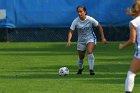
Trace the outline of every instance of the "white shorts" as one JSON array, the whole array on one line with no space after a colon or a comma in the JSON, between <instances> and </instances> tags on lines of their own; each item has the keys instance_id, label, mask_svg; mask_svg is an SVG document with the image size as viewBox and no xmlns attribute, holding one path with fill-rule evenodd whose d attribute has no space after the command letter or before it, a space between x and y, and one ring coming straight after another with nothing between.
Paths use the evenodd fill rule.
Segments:
<instances>
[{"instance_id":1,"label":"white shorts","mask_svg":"<svg viewBox=\"0 0 140 93\"><path fill-rule=\"evenodd\" d=\"M86 45L90 42L91 42L96 45L97 41L96 43L96 39L91 39L86 42L78 42L77 46L77 50L84 51L86 50Z\"/></svg>"},{"instance_id":2,"label":"white shorts","mask_svg":"<svg viewBox=\"0 0 140 93\"><path fill-rule=\"evenodd\" d=\"M140 59L140 49L138 48L135 52L134 57L135 57L139 59Z\"/></svg>"}]
</instances>

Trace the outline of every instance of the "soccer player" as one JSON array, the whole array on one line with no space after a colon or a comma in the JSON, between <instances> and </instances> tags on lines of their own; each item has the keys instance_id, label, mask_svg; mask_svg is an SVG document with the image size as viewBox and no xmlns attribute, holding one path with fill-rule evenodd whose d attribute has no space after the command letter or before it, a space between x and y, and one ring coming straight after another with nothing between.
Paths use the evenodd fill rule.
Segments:
<instances>
[{"instance_id":1,"label":"soccer player","mask_svg":"<svg viewBox=\"0 0 140 93\"><path fill-rule=\"evenodd\" d=\"M130 37L128 41L123 44L121 44L119 45L119 49L122 49L127 47L135 43L136 49L133 60L132 61L130 65L130 68L127 74L127 76L125 82L125 93L132 93L133 88L134 86L134 82L136 74L136 73L140 71L140 4L136 2L135 2L131 8L129 9L128 14L132 16L134 18L131 22L130 20Z\"/></svg>"},{"instance_id":2,"label":"soccer player","mask_svg":"<svg viewBox=\"0 0 140 93\"><path fill-rule=\"evenodd\" d=\"M90 75L94 75L95 74L94 71L94 58L95 60L93 53L94 50L96 46L96 37L94 32L93 31L93 26L97 28L100 32L102 43L106 43L106 39L105 39L102 27L99 23L98 21L91 17L87 15L86 7L82 5L78 6L77 9L78 16L72 23L70 29L68 33L68 38L67 47L69 47L70 46L73 33L73 31L77 30L78 34L78 41L77 48L79 57L78 58L78 70L77 74L82 74L83 68L84 70L83 65L83 61L85 56L86 50L88 55L88 59L89 69Z\"/></svg>"}]
</instances>

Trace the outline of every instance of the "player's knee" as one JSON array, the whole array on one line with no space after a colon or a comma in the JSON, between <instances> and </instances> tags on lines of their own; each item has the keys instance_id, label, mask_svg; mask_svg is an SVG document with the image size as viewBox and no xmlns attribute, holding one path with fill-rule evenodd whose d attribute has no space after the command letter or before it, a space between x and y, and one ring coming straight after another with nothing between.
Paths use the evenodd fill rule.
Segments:
<instances>
[{"instance_id":1,"label":"player's knee","mask_svg":"<svg viewBox=\"0 0 140 93\"><path fill-rule=\"evenodd\" d=\"M79 56L79 59L82 60L83 60L85 56Z\"/></svg>"},{"instance_id":2,"label":"player's knee","mask_svg":"<svg viewBox=\"0 0 140 93\"><path fill-rule=\"evenodd\" d=\"M94 52L92 50L88 50L87 52L88 54L92 54Z\"/></svg>"}]
</instances>

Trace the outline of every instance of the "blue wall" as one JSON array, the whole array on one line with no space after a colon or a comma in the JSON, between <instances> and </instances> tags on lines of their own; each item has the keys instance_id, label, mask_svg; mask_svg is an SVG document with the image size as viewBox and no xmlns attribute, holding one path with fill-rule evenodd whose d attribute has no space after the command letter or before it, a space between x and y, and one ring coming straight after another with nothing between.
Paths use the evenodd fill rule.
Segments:
<instances>
[{"instance_id":1,"label":"blue wall","mask_svg":"<svg viewBox=\"0 0 140 93\"><path fill-rule=\"evenodd\" d=\"M134 1L135 0L0 0L0 9L6 9L6 13L7 13L6 19L2 20L0 20L0 26L1 28L5 27L10 28L27 28L34 27L32 28L41 27L69 27L74 18L77 17L76 8L78 5L82 4L86 6L87 7L88 15L92 16L96 19L104 26L127 26L131 18L132 17L127 16L126 13L126 9L131 6Z\"/></svg>"}]
</instances>

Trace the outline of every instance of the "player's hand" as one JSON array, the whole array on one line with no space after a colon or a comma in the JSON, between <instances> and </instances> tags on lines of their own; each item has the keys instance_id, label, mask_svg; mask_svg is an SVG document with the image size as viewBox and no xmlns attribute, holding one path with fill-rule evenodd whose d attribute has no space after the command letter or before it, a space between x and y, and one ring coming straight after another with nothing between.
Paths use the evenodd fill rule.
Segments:
<instances>
[{"instance_id":1,"label":"player's hand","mask_svg":"<svg viewBox=\"0 0 140 93\"><path fill-rule=\"evenodd\" d=\"M67 42L66 47L70 47L71 42L69 42L71 41Z\"/></svg>"},{"instance_id":2,"label":"player's hand","mask_svg":"<svg viewBox=\"0 0 140 93\"><path fill-rule=\"evenodd\" d=\"M119 45L119 49L122 49L123 48L123 44L121 42Z\"/></svg>"},{"instance_id":3,"label":"player's hand","mask_svg":"<svg viewBox=\"0 0 140 93\"><path fill-rule=\"evenodd\" d=\"M103 38L102 41L103 44L106 44L107 42L105 38Z\"/></svg>"}]
</instances>

